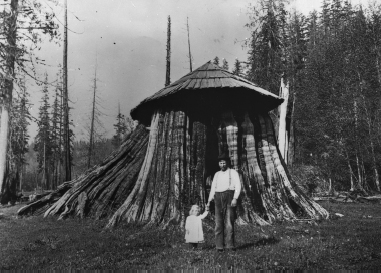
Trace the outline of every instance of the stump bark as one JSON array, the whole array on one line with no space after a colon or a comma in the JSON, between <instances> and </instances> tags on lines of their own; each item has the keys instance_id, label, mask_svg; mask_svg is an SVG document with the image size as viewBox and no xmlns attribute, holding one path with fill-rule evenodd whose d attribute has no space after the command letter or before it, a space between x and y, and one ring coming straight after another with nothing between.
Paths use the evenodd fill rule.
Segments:
<instances>
[{"instance_id":1,"label":"stump bark","mask_svg":"<svg viewBox=\"0 0 381 273\"><path fill-rule=\"evenodd\" d=\"M198 115L193 111L173 109L160 109L153 113L149 132L143 125L139 125L128 139L100 165L93 168L79 178L66 183L48 197L20 209L19 215L44 211L44 216L57 215L62 219L79 211L79 195L85 193L87 197L86 208L83 212L86 216L96 218L109 217L108 227L113 227L121 222L140 222L148 224L159 224L166 226L169 222L183 225L191 205L197 204L203 207L206 203L214 173L218 170L218 163L216 159L219 153L226 152L230 156L232 168L236 169L240 175L242 186L238 209L238 223L256 223L260 225L270 224L277 220L293 220L300 216L315 219L328 218L328 212L318 204L306 196L297 186L290 176L277 146L272 122L268 114L245 111L227 111L217 112L211 115ZM57 200L59 193L61 197Z\"/></svg>"}]
</instances>

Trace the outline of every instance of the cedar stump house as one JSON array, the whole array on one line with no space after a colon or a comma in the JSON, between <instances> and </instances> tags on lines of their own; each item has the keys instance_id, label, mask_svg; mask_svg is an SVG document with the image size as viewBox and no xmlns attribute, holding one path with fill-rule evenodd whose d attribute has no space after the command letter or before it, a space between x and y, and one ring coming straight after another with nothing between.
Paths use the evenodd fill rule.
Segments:
<instances>
[{"instance_id":1,"label":"cedar stump house","mask_svg":"<svg viewBox=\"0 0 381 273\"><path fill-rule=\"evenodd\" d=\"M328 212L318 204L306 196L293 181L279 152L269 111L281 104L283 100L277 96L238 76L208 62L144 100L131 111L132 118L139 121L139 124L118 150L109 155L100 165L95 166L80 177L63 184L54 192L35 202L18 210L20 215L34 214L57 215L61 218L71 215L77 215L98 218L109 217L108 227L112 227L121 221L135 221L166 226L169 222L183 225L191 205L196 203L203 207L207 201L211 182L215 172L219 170L217 158L220 153L226 153L230 156L231 166L239 172L242 186L238 207L238 223L256 223L260 225L270 224L276 220L289 220L296 219L298 214L310 219L328 218Z\"/></svg>"}]
</instances>

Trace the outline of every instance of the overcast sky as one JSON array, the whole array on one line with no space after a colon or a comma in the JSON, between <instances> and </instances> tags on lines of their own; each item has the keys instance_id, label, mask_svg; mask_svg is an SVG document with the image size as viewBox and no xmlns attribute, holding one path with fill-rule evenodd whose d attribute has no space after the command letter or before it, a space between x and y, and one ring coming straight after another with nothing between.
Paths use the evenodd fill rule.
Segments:
<instances>
[{"instance_id":1,"label":"overcast sky","mask_svg":"<svg viewBox=\"0 0 381 273\"><path fill-rule=\"evenodd\" d=\"M114 134L114 125L119 102L123 114L128 115L131 109L144 99L164 87L167 31L167 16L171 16L172 27L171 46L171 81L173 82L189 72L186 20L189 16L191 49L194 70L216 56L227 59L231 69L236 57L242 61L247 60L247 48L243 48L243 41L250 36L245 24L249 22L248 11L248 4L254 1L234 0L117 0L68 0L68 22L70 31L68 39L69 95L73 102L71 115L75 126L74 130L77 140L82 139L86 134L83 126L87 123L90 111L92 80L93 82L96 57L98 61L98 85L99 95L102 99L103 111L106 115L102 118L108 138ZM50 81L55 80L56 67L62 63L62 47L45 42L41 51L41 55L49 66L39 68L40 73L48 71ZM291 4L305 14L314 9L319 9L322 1L310 0L294 0ZM39 104L42 95L40 91L41 87L33 86L30 90L33 104L32 115L37 117ZM58 6L56 15L63 22L64 10ZM31 125L30 136L35 137L36 125ZM362 0L353 0L355 4Z\"/></svg>"}]
</instances>

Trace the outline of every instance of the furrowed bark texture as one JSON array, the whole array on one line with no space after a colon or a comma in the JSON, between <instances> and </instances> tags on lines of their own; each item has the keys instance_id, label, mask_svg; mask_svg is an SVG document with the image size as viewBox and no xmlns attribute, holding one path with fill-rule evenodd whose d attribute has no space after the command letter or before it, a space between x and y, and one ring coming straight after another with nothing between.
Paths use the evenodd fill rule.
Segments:
<instances>
[{"instance_id":1,"label":"furrowed bark texture","mask_svg":"<svg viewBox=\"0 0 381 273\"><path fill-rule=\"evenodd\" d=\"M17 24L19 1L17 0L11 0L9 4L5 2L2 6L2 21L0 27L0 31L2 34L2 53L6 54L1 56L4 61L2 64L2 72L0 76L0 199L3 199L4 195L14 195L7 190L13 186L8 184L12 181L6 177L7 167L7 158L9 129L9 114L12 102L12 95L14 83L13 83L15 71L14 71L16 59L18 53L16 44L17 36ZM0 201L7 203L5 199Z\"/></svg>"},{"instance_id":2,"label":"furrowed bark texture","mask_svg":"<svg viewBox=\"0 0 381 273\"><path fill-rule=\"evenodd\" d=\"M158 114L153 118L149 143L146 156L140 173L142 180L138 180L133 190L122 206L116 211L109 221L108 227L112 227L122 220L129 222L134 221L145 222L149 224L161 224L165 226L171 223L181 224L190 208L194 203L205 204L204 173L205 171L206 125L199 121L193 121L182 111L166 111Z\"/></svg>"},{"instance_id":3,"label":"furrowed bark texture","mask_svg":"<svg viewBox=\"0 0 381 273\"><path fill-rule=\"evenodd\" d=\"M183 110L158 110L153 116L149 133L141 124L133 133L129 139L125 141L120 149L106 159L102 165L94 168L81 177L65 185L69 189L54 203L49 203L58 196L57 191L40 202L40 206L32 205L29 209L23 208L23 213L45 209L45 215L58 215L62 218L68 215L78 214L97 218L110 217L107 227L111 228L121 222L141 222L150 225L161 225L165 227L170 224L184 225L184 221L192 205L197 204L203 207L206 202L212 178L218 168L217 155L223 152L229 155L232 167L237 170L241 178L242 188L238 206L238 224L255 223L266 226L277 220L294 220L299 214L305 218L316 219L328 217L328 212L301 192L290 176L276 143L272 121L268 114L228 111L215 114L206 119ZM85 209L80 201L80 196L87 196Z\"/></svg>"}]
</instances>

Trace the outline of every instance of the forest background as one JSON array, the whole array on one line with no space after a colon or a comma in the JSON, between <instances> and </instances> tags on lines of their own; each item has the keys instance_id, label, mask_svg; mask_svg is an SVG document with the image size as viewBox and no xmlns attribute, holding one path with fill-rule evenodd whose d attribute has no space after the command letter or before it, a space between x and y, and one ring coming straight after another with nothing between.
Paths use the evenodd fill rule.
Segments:
<instances>
[{"instance_id":1,"label":"forest background","mask_svg":"<svg viewBox=\"0 0 381 273\"><path fill-rule=\"evenodd\" d=\"M242 51L237 59L222 47L213 52L198 42L197 34L191 35L191 43L194 68L206 61L198 56L214 56L214 63L250 80L278 95L281 77L289 84L290 94L287 118L287 126L290 148L287 157L290 170L307 192L359 189L370 192L379 190L379 162L381 154L380 116L381 90L381 5L376 2L361 5L339 0L322 1L319 8L307 14L300 11L297 6L281 0L262 0L255 3L240 5L243 23L229 28L229 32L235 29L243 30L243 35L230 42ZM54 69L47 69L39 84L32 87L26 77L21 77L15 93L12 110L9 160L13 160L18 165L21 178L16 188L26 191L54 189L63 182L62 171L62 127L62 75L59 62ZM123 103L121 109L115 99L113 107L103 101L101 93L110 93L111 79L99 72L108 69L116 73L113 63L105 61L106 56L94 54L94 63L89 67L71 68L88 71L89 78L79 76L81 82L88 83L86 97L89 106L87 113L76 111L76 92L69 87L72 127L72 141L73 177L80 175L90 166L100 163L103 158L120 144L133 128L133 124ZM123 75L143 73L150 85L138 88L127 83L119 94L122 101L124 95L130 102L129 107L133 107L141 100L160 89L164 85L165 61L165 49L161 48L160 54L154 53L161 61L151 61L154 65L141 72L137 66L129 65L129 52L125 57ZM171 78L175 80L188 72L187 39L179 46L175 44L175 38L172 42L173 59L182 59L181 69L175 66ZM159 43L144 37L137 45L143 45L150 57L154 56L150 48L165 47L165 43ZM205 27L198 31L219 45L226 37L211 38ZM158 85L151 78L152 72L162 74L162 84ZM190 17L190 28L197 29L197 24ZM178 47L183 47L182 56L175 55ZM43 56L44 46L50 47L45 42L37 56ZM93 139L92 153L89 149L91 135ZM81 19L73 15L72 20L80 23ZM114 114L105 115L110 109L114 109ZM58 47L57 56L63 51ZM166 41L166 32L161 34ZM69 23L69 30L75 34ZM166 29L166 21L161 23ZM172 36L177 33L172 28ZM186 27L183 23L183 36ZM144 88L150 91L140 92ZM133 52L135 45L129 51Z\"/></svg>"}]
</instances>

